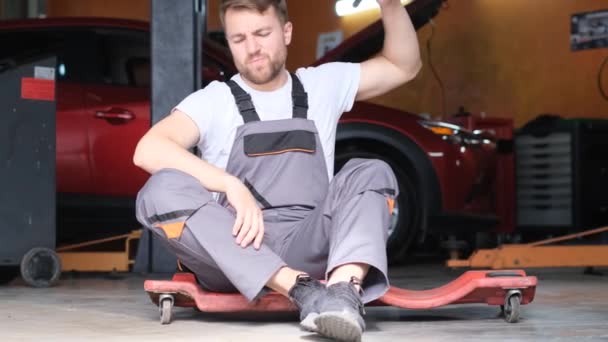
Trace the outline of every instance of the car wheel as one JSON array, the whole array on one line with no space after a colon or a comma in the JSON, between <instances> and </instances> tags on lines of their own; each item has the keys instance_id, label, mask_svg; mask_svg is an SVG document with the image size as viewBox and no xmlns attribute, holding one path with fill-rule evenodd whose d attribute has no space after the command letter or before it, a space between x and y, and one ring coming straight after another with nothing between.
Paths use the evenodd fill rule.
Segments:
<instances>
[{"instance_id":1,"label":"car wheel","mask_svg":"<svg viewBox=\"0 0 608 342\"><path fill-rule=\"evenodd\" d=\"M372 152L357 149L352 147L337 148L335 155L335 172L337 172L345 165L347 161L353 158L377 159L385 161L391 166L399 184L399 195L396 200L396 204L393 213L392 220L387 243L387 253L390 265L403 262L409 249L418 233L423 228L426 221L426 213L421 196L421 190L416 185L415 176L399 164L392 158Z\"/></svg>"}]
</instances>

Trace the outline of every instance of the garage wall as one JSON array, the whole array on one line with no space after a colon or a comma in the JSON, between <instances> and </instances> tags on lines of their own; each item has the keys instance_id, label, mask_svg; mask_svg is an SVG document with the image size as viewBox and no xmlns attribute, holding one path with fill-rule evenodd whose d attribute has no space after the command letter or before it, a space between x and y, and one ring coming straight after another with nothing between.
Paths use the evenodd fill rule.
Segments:
<instances>
[{"instance_id":1,"label":"garage wall","mask_svg":"<svg viewBox=\"0 0 608 342\"><path fill-rule=\"evenodd\" d=\"M548 0L515 0L507 1L485 0L451 0L435 20L436 28L431 46L432 60L445 87L447 113L454 113L461 105L473 113L484 112L490 116L514 117L517 127L540 114L549 112L567 116L608 117L608 101L602 99L597 88L597 72L602 61L608 54L608 48L571 53L569 45L570 16L574 13L608 8L608 3L595 0L562 1ZM373 11L345 18L336 17L331 0L292 1L288 5L295 28L288 64L289 69L314 62L318 33L341 30L346 38L379 18L379 11ZM437 118L441 114L440 86L431 73L426 46L432 28L428 25L418 32L425 66L415 81L373 101L378 103L418 113L426 112ZM120 17L149 20L149 0L133 0L126 2L115 0L48 0L48 16L67 15L80 15ZM218 0L209 0L209 29L219 29ZM608 91L608 70L604 83Z\"/></svg>"},{"instance_id":2,"label":"garage wall","mask_svg":"<svg viewBox=\"0 0 608 342\"><path fill-rule=\"evenodd\" d=\"M432 59L445 85L448 110L454 112L461 104L473 112L485 112L492 116L513 117L518 127L541 113L550 112L570 117L583 116L608 118L608 101L602 99L597 87L597 74L601 63L608 54L608 49L597 49L571 53L569 44L570 22L571 15L575 13L608 8L608 2L592 0L565 1L543 0L528 1L524 0L496 1L492 0L450 1L450 8L441 12L436 21L437 27L432 43ZM440 114L439 88L428 67L428 56L424 53L425 69L417 80L402 90L408 99L399 107ZM419 34L421 43L425 43L430 33L430 27L426 27ZM395 94L380 101L388 103L399 103ZM608 91L608 69L604 74L604 84ZM416 93L421 97L416 100Z\"/></svg>"},{"instance_id":3,"label":"garage wall","mask_svg":"<svg viewBox=\"0 0 608 342\"><path fill-rule=\"evenodd\" d=\"M608 55L608 48L574 52L570 51L569 39L571 14L608 8L608 2L593 0L561 1L547 0L513 0L507 1L485 0L451 0L435 19L436 28L431 44L432 61L445 87L447 113L455 113L460 105L474 113L484 112L488 115L515 118L516 126L520 126L542 113L554 113L569 117L608 117L608 102L601 97L597 85L597 75L601 63ZM293 19L296 28L294 47L290 53L290 67L313 62L316 48L316 34L302 33L302 27L311 27L320 32L342 29L346 37L379 18L379 10L346 18L337 18L329 1L312 0L318 10L313 18L305 18L296 15ZM414 81L374 101L388 106L419 113L426 112L436 117L442 114L439 82L432 76L427 50L427 42L431 34L431 25L426 25L419 33L424 68ZM290 3L290 13L306 13L312 6L299 0ZM605 89L608 93L608 67L603 76Z\"/></svg>"},{"instance_id":4,"label":"garage wall","mask_svg":"<svg viewBox=\"0 0 608 342\"><path fill-rule=\"evenodd\" d=\"M150 17L150 0L131 0L127 1L117 0L47 0L47 16L51 17L62 16L84 16L107 17L125 18L130 19L144 20L148 21Z\"/></svg>"}]
</instances>

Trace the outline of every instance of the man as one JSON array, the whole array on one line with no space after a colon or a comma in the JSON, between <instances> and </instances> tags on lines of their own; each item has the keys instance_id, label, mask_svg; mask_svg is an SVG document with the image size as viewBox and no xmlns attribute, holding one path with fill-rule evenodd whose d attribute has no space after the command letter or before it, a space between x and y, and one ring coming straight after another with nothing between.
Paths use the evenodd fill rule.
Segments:
<instances>
[{"instance_id":1,"label":"man","mask_svg":"<svg viewBox=\"0 0 608 342\"><path fill-rule=\"evenodd\" d=\"M358 340L364 330L363 305L383 295L388 290L387 265L385 248L392 207L398 186L391 168L382 161L357 159L349 161L333 178L334 145L337 122L341 114L351 108L355 100L364 100L384 93L412 79L421 67L416 32L399 0L378 0L385 29L384 47L380 55L362 63L331 63L314 68L302 68L292 75L285 68L287 49L292 37L292 25L288 20L285 0L222 0L220 15L238 73L228 82L214 82L184 99L166 118L154 125L138 144L134 156L134 163L152 175L137 197L137 217L141 223L166 240L183 265L195 273L200 284L208 290L222 292L239 291L251 301L263 294L266 287L289 297L300 310L301 324L304 328L338 340ZM196 144L201 151L202 159L187 151Z\"/></svg>"}]
</instances>

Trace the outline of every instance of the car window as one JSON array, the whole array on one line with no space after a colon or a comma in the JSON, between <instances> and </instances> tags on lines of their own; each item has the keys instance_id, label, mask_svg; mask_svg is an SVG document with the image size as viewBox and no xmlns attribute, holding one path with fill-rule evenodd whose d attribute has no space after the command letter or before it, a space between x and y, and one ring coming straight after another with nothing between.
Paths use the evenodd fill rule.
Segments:
<instances>
[{"instance_id":1,"label":"car window","mask_svg":"<svg viewBox=\"0 0 608 342\"><path fill-rule=\"evenodd\" d=\"M203 87L212 81L216 80L221 81L225 81L229 79L234 75L235 71L230 51L225 44L219 44L218 41L225 41L223 33L214 31L209 33L205 42L203 62Z\"/></svg>"},{"instance_id":2,"label":"car window","mask_svg":"<svg viewBox=\"0 0 608 342\"><path fill-rule=\"evenodd\" d=\"M224 81L229 80L223 69L223 66L219 64L214 60L208 56L204 56L203 61L204 64L202 70L202 80L203 82L202 87L206 86L213 81Z\"/></svg>"},{"instance_id":3,"label":"car window","mask_svg":"<svg viewBox=\"0 0 608 342\"><path fill-rule=\"evenodd\" d=\"M7 31L0 31L0 45L6 48L0 49L0 70L8 68L43 55L54 54L58 57L57 74L58 80L125 86L142 87L149 87L151 83L150 42L148 32L130 29L75 27L71 28L22 29ZM232 68L228 68L223 64L231 61L218 61L205 53L203 72L203 86L214 80L224 81L232 76ZM218 50L218 46L214 46L214 50Z\"/></svg>"},{"instance_id":4,"label":"car window","mask_svg":"<svg viewBox=\"0 0 608 342\"><path fill-rule=\"evenodd\" d=\"M148 32L134 30L120 29L95 29L94 32L98 54L98 72L101 77L97 82L106 84L139 87L150 87L150 44Z\"/></svg>"},{"instance_id":5,"label":"car window","mask_svg":"<svg viewBox=\"0 0 608 342\"><path fill-rule=\"evenodd\" d=\"M64 80L82 82L89 82L99 77L91 67L95 60L90 37L86 32L67 29L63 30L57 29L55 30L17 30L0 32L0 46L4 46L0 51L0 66L5 68L26 62L44 55L52 54L56 55L58 59L56 76L58 80Z\"/></svg>"},{"instance_id":6,"label":"car window","mask_svg":"<svg viewBox=\"0 0 608 342\"><path fill-rule=\"evenodd\" d=\"M105 29L99 28L94 30L97 42L99 70L98 73L103 76L98 82L106 84L139 87L149 87L151 83L150 40L148 32L123 29ZM203 86L214 80L222 81L227 79L224 73L224 66L208 56L205 56L203 70Z\"/></svg>"}]
</instances>

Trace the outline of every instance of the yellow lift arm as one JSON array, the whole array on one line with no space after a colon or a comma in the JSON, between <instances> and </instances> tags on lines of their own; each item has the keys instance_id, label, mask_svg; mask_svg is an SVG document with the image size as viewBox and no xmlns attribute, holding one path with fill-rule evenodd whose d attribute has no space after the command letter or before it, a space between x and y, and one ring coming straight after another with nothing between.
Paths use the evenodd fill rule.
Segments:
<instances>
[{"instance_id":1,"label":"yellow lift arm","mask_svg":"<svg viewBox=\"0 0 608 342\"><path fill-rule=\"evenodd\" d=\"M56 249L61 260L62 267L62 271L104 272L107 271L128 272L130 265L134 264L134 260L130 259L130 247L131 241L140 239L141 235L141 230L135 230L128 234L120 235L102 239L96 240L60 247ZM121 239L125 239L125 245L124 250L120 251L82 251L76 251L83 247L98 246Z\"/></svg>"},{"instance_id":2,"label":"yellow lift arm","mask_svg":"<svg viewBox=\"0 0 608 342\"><path fill-rule=\"evenodd\" d=\"M608 245L568 245L548 246L552 243L561 242L608 231L608 226L591 230L527 244L511 244L503 245L495 249L482 249L475 251L467 260L451 259L447 261L447 266L452 268L461 267L501 269L510 268L529 268L552 267L601 267L608 266Z\"/></svg>"}]
</instances>

